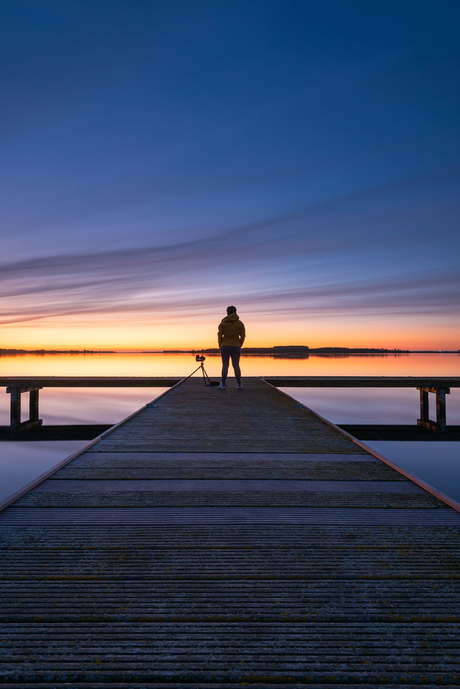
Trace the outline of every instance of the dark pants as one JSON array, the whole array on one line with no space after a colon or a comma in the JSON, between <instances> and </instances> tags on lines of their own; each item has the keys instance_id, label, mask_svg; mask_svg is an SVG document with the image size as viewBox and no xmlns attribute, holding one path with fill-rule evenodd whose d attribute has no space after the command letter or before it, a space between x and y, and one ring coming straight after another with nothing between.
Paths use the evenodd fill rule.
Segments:
<instances>
[{"instance_id":1,"label":"dark pants","mask_svg":"<svg viewBox=\"0 0 460 689\"><path fill-rule=\"evenodd\" d=\"M230 358L231 358L232 364L237 382L239 385L241 382L241 373L239 363L241 347L239 346L224 345L220 347L222 362L222 384L225 384L228 372Z\"/></svg>"}]
</instances>

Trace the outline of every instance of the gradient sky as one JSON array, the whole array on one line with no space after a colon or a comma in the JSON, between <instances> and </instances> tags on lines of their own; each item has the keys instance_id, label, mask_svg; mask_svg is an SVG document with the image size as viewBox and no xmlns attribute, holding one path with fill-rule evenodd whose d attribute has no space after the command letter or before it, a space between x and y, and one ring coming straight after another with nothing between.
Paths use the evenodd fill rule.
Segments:
<instances>
[{"instance_id":1,"label":"gradient sky","mask_svg":"<svg viewBox=\"0 0 460 689\"><path fill-rule=\"evenodd\" d=\"M0 285L0 347L147 349L215 346L216 325L228 304L235 304L248 330L247 345L294 344L458 349L460 345L460 155L460 1L364 0L158 0L2 0L0 7Z\"/></svg>"}]
</instances>

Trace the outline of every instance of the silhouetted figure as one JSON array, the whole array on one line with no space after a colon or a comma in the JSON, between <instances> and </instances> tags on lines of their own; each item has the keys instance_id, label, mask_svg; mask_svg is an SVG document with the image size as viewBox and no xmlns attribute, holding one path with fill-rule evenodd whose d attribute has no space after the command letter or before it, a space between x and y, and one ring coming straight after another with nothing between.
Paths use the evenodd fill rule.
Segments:
<instances>
[{"instance_id":1,"label":"silhouetted figure","mask_svg":"<svg viewBox=\"0 0 460 689\"><path fill-rule=\"evenodd\" d=\"M227 316L223 318L218 328L218 343L220 348L222 361L222 380L219 389L225 389L230 359L231 359L237 383L237 388L242 390L241 373L239 363L241 348L245 339L245 329L244 325L237 314L235 305L227 307Z\"/></svg>"}]
</instances>

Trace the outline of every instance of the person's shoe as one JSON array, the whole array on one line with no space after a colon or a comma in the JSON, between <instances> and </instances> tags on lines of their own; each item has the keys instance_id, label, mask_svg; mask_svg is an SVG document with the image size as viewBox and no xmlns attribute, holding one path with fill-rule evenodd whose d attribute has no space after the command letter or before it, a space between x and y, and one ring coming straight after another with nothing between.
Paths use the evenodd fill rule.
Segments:
<instances>
[{"instance_id":1,"label":"person's shoe","mask_svg":"<svg viewBox=\"0 0 460 689\"><path fill-rule=\"evenodd\" d=\"M237 389L241 389L243 388L242 383L238 383L240 384L237 384Z\"/></svg>"},{"instance_id":2,"label":"person's shoe","mask_svg":"<svg viewBox=\"0 0 460 689\"><path fill-rule=\"evenodd\" d=\"M225 385L227 384L223 384L221 383L218 388L219 389L224 390L222 389L226 389L227 386Z\"/></svg>"}]
</instances>

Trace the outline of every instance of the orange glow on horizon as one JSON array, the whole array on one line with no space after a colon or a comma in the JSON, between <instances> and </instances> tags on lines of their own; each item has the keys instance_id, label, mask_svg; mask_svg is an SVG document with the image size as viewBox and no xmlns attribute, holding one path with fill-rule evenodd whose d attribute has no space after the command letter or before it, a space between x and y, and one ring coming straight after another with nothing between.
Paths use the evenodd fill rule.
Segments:
<instances>
[{"instance_id":1,"label":"orange glow on horizon","mask_svg":"<svg viewBox=\"0 0 460 689\"><path fill-rule=\"evenodd\" d=\"M12 348L34 350L38 349L57 350L84 350L149 351L201 349L217 346L216 330L221 317L199 317L192 315L188 323L186 316L177 322L153 324L120 322L83 323L67 318L58 323L35 323L10 326L1 328L0 349ZM242 314L241 317L246 326L247 336L245 347L267 347L277 345L306 345L312 348L330 346L423 350L458 350L460 346L459 330L450 323L428 323L414 320L383 319L331 319L307 318L301 321L274 316L266 319Z\"/></svg>"},{"instance_id":2,"label":"orange glow on horizon","mask_svg":"<svg viewBox=\"0 0 460 689\"><path fill-rule=\"evenodd\" d=\"M223 306L221 312L193 311L152 313L151 319L134 310L115 317L107 313L59 316L8 324L0 327L0 349L13 348L19 349L149 351L202 349L217 346L217 326L226 313ZM337 315L315 314L300 316L289 311L255 312L254 305L237 304L239 317L245 323L247 335L245 347L265 347L277 345L306 345L312 348L328 346L423 350L460 350L459 328L454 319L444 313L429 318L424 314L357 314L341 313Z\"/></svg>"}]
</instances>

